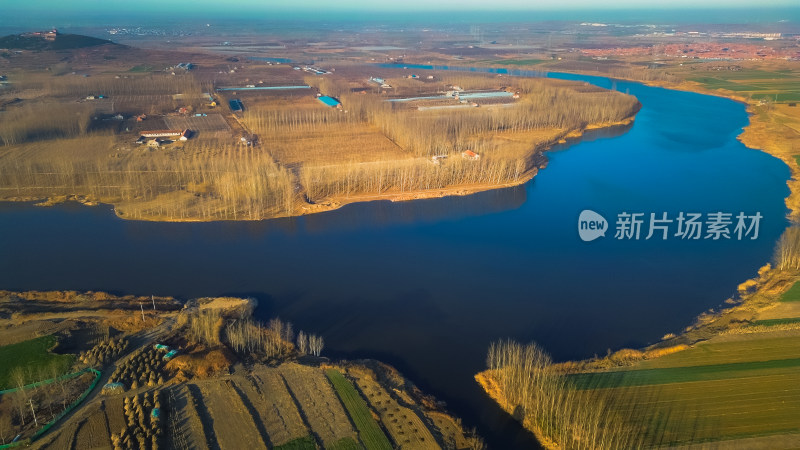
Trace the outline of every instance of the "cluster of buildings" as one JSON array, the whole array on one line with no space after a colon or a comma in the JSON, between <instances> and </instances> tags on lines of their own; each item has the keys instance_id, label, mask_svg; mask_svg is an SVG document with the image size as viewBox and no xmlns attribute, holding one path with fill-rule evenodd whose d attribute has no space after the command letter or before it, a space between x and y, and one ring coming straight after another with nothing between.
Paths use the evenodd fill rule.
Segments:
<instances>
[{"instance_id":1,"label":"cluster of buildings","mask_svg":"<svg viewBox=\"0 0 800 450\"><path fill-rule=\"evenodd\" d=\"M188 140L193 134L191 130L185 129L187 130L153 130L141 132L139 139L135 142L138 144L146 144L150 147L160 147L161 145L173 142L177 140L182 141Z\"/></svg>"},{"instance_id":2,"label":"cluster of buildings","mask_svg":"<svg viewBox=\"0 0 800 450\"><path fill-rule=\"evenodd\" d=\"M775 48L762 45L735 43L690 43L686 44L673 44L595 49L584 49L579 52L583 54L598 59L610 56L657 56L700 59L735 60L795 59L800 58L800 51L796 48Z\"/></svg>"},{"instance_id":3,"label":"cluster of buildings","mask_svg":"<svg viewBox=\"0 0 800 450\"><path fill-rule=\"evenodd\" d=\"M387 83L386 82L383 78L375 77L371 77L370 76L369 81L378 84L382 88L389 89L393 87Z\"/></svg>"},{"instance_id":4,"label":"cluster of buildings","mask_svg":"<svg viewBox=\"0 0 800 450\"><path fill-rule=\"evenodd\" d=\"M47 41L55 41L58 35L58 31L55 29L47 31L37 31L24 33L20 36L25 37L37 37L43 39Z\"/></svg>"},{"instance_id":5,"label":"cluster of buildings","mask_svg":"<svg viewBox=\"0 0 800 450\"><path fill-rule=\"evenodd\" d=\"M295 69L293 70L302 70L306 72L311 73L315 75L324 75L329 73L331 73L327 71L316 67L311 66L307 66L301 67L297 66L293 68Z\"/></svg>"}]
</instances>

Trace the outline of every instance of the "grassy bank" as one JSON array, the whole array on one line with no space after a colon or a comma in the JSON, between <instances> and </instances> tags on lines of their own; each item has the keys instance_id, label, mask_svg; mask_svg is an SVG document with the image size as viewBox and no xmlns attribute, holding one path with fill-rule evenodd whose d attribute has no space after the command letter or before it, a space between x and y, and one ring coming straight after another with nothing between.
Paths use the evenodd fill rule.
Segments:
<instances>
[{"instance_id":1,"label":"grassy bank","mask_svg":"<svg viewBox=\"0 0 800 450\"><path fill-rule=\"evenodd\" d=\"M50 351L57 343L56 336L49 335L25 341L0 347L0 390L7 389L61 375L67 372L75 360L75 355L59 355Z\"/></svg>"}]
</instances>

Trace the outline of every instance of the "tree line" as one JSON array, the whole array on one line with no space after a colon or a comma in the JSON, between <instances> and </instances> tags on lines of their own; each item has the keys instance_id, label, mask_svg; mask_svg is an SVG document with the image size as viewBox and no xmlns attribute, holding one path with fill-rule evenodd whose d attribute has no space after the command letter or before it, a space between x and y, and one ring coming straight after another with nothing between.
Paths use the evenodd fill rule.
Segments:
<instances>
[{"instance_id":1,"label":"tree line","mask_svg":"<svg viewBox=\"0 0 800 450\"><path fill-rule=\"evenodd\" d=\"M270 319L267 323L262 323L246 315L234 318L228 317L219 309L206 309L194 313L183 319L186 323L190 340L210 346L227 345L236 353L243 356L262 356L268 358L284 358L294 354L301 355L310 354L319 357L324 347L324 341L322 337L315 334L308 334L301 330L295 336L293 324L276 318Z\"/></svg>"},{"instance_id":2,"label":"tree line","mask_svg":"<svg viewBox=\"0 0 800 450\"><path fill-rule=\"evenodd\" d=\"M648 447L659 442L659 430L653 431L652 424L643 423L646 404L632 401L624 390L615 392L605 389L578 389L570 383L568 376L558 371L547 353L534 343L525 345L509 340L501 340L490 345L487 356L488 375L496 382L502 398L501 406L541 439L554 447L569 449L601 450L606 449L631 449Z\"/></svg>"}]
</instances>

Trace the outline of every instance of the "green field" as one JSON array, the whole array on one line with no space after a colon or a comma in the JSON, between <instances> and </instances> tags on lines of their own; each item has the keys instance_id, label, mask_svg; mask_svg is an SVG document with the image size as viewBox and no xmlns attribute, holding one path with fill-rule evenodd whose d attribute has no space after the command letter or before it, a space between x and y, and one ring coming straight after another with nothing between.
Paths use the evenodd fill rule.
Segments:
<instances>
[{"instance_id":1,"label":"green field","mask_svg":"<svg viewBox=\"0 0 800 450\"><path fill-rule=\"evenodd\" d=\"M393 448L388 439L374 418L365 401L356 390L352 383L348 380L338 371L334 369L327 369L326 374L333 385L337 394L346 408L358 431L360 439L368 450L390 450Z\"/></svg>"},{"instance_id":2,"label":"green field","mask_svg":"<svg viewBox=\"0 0 800 450\"><path fill-rule=\"evenodd\" d=\"M800 282L797 282L786 292L783 294L779 300L781 302L800 302ZM800 165L800 155L795 157Z\"/></svg>"},{"instance_id":3,"label":"green field","mask_svg":"<svg viewBox=\"0 0 800 450\"><path fill-rule=\"evenodd\" d=\"M796 333L766 332L753 334L717 337L687 350L651 360L642 361L625 370L571 376L580 396L600 395L610 405L610 409L642 432L648 445L674 445L682 443L772 435L787 435L786 440L800 439L800 432L800 336Z\"/></svg>"},{"instance_id":4,"label":"green field","mask_svg":"<svg viewBox=\"0 0 800 450\"><path fill-rule=\"evenodd\" d=\"M800 358L790 358L777 360L738 362L733 363L652 369L633 370L571 375L569 379L577 389L597 389L690 382L719 380L752 376L756 376L764 371L783 372L800 371Z\"/></svg>"},{"instance_id":5,"label":"green field","mask_svg":"<svg viewBox=\"0 0 800 450\"><path fill-rule=\"evenodd\" d=\"M752 326L771 326L791 324L800 323L800 318L781 318L773 319L757 320L753 322Z\"/></svg>"},{"instance_id":6,"label":"green field","mask_svg":"<svg viewBox=\"0 0 800 450\"><path fill-rule=\"evenodd\" d=\"M490 61L491 64L506 65L516 65L520 66L535 65L543 63L548 60L536 59L504 59L502 60L498 60Z\"/></svg>"},{"instance_id":7,"label":"green field","mask_svg":"<svg viewBox=\"0 0 800 450\"><path fill-rule=\"evenodd\" d=\"M12 373L16 368L20 368L26 372L26 383L44 380L67 372L75 360L75 355L60 355L51 353L47 351L57 343L55 336L49 335L18 343L0 347L0 385L0 389L15 388ZM49 368L55 365L56 373L52 373Z\"/></svg>"},{"instance_id":8,"label":"green field","mask_svg":"<svg viewBox=\"0 0 800 450\"><path fill-rule=\"evenodd\" d=\"M276 446L273 448L276 450L316 450L317 446L316 446L314 438L311 436L307 436L295 439L288 442L282 445Z\"/></svg>"},{"instance_id":9,"label":"green field","mask_svg":"<svg viewBox=\"0 0 800 450\"><path fill-rule=\"evenodd\" d=\"M150 72L154 70L154 67L150 65L144 64L140 64L129 69L129 72L137 72L141 73L146 72Z\"/></svg>"},{"instance_id":10,"label":"green field","mask_svg":"<svg viewBox=\"0 0 800 450\"><path fill-rule=\"evenodd\" d=\"M697 82L710 89L724 89L757 99L766 99L778 102L789 102L800 101L800 74L787 70L776 71L772 72L761 70L742 70L740 71L711 71L693 72L689 80Z\"/></svg>"}]
</instances>

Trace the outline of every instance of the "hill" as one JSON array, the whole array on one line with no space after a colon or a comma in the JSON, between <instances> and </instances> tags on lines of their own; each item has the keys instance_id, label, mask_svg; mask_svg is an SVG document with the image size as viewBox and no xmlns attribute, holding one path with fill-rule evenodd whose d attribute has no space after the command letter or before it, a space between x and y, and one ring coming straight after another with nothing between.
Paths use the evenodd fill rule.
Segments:
<instances>
[{"instance_id":1,"label":"hill","mask_svg":"<svg viewBox=\"0 0 800 450\"><path fill-rule=\"evenodd\" d=\"M14 35L10 35L0 38L0 48L12 50L33 50L37 51L52 50L64 50L81 48L97 46L112 43L111 41L82 35L72 34L59 34L54 41L48 41L37 36Z\"/></svg>"}]
</instances>

